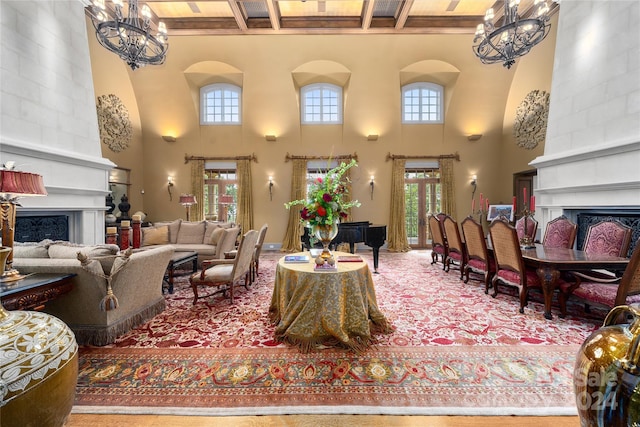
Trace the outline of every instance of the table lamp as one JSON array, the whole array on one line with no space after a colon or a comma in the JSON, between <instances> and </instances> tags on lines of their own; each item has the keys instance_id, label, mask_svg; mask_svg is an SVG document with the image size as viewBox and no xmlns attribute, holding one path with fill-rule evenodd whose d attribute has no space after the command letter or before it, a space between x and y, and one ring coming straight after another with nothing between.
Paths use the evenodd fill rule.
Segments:
<instances>
[{"instance_id":1,"label":"table lamp","mask_svg":"<svg viewBox=\"0 0 640 427\"><path fill-rule=\"evenodd\" d=\"M14 232L16 217L16 206L19 206L18 199L25 196L43 196L47 195L41 175L13 170L13 162L7 162L0 170L0 224L2 241L2 245L12 249L11 253L7 256L6 264L0 280L5 281L17 280L21 278L19 272L12 267L13 257Z\"/></svg>"},{"instance_id":2,"label":"table lamp","mask_svg":"<svg viewBox=\"0 0 640 427\"><path fill-rule=\"evenodd\" d=\"M182 194L179 199L179 203L183 206L186 207L186 220L189 221L190 213L190 207L195 204L197 204L197 202L195 196L191 194Z\"/></svg>"}]
</instances>

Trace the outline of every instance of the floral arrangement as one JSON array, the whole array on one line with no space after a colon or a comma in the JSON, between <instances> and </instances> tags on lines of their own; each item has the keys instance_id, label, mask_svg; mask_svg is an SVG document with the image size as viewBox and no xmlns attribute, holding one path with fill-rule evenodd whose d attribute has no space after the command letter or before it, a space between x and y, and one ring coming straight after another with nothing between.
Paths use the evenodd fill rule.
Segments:
<instances>
[{"instance_id":1,"label":"floral arrangement","mask_svg":"<svg viewBox=\"0 0 640 427\"><path fill-rule=\"evenodd\" d=\"M300 212L301 221L306 222L310 225L332 225L339 219L343 219L347 217L347 210L352 207L358 207L361 205L357 200L353 201L345 201L344 197L348 192L347 188L348 178L343 177L347 170L354 166L358 166L354 158L348 163L342 162L340 165L327 171L324 178L318 178L311 184L308 196L308 200L296 200L284 204L288 210L291 206L300 205L304 206Z\"/></svg>"}]
</instances>

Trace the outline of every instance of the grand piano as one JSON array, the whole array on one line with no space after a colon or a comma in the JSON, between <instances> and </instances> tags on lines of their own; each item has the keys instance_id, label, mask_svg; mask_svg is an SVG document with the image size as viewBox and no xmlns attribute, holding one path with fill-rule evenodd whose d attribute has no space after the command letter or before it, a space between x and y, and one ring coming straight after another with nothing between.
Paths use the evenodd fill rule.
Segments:
<instances>
[{"instance_id":1,"label":"grand piano","mask_svg":"<svg viewBox=\"0 0 640 427\"><path fill-rule=\"evenodd\" d=\"M384 245L386 238L386 225L374 225L365 220L358 222L347 222L338 224L338 232L335 238L331 241L330 247L334 248L341 243L348 243L350 248L350 252L355 253L355 243L363 243L373 249L374 273L377 273L379 254L379 248ZM303 246L308 250L310 247L310 238L308 228L305 227L304 235L302 237Z\"/></svg>"}]
</instances>

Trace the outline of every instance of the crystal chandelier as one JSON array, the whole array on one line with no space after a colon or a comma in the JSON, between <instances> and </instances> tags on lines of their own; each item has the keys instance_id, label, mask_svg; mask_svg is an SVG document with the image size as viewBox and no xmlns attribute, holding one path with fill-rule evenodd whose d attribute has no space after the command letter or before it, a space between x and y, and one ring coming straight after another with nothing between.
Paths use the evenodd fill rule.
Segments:
<instances>
[{"instance_id":1,"label":"crystal chandelier","mask_svg":"<svg viewBox=\"0 0 640 427\"><path fill-rule=\"evenodd\" d=\"M486 12L483 24L479 24L475 33L473 51L485 65L500 62L508 69L515 63L515 58L523 56L529 52L531 48L543 40L550 30L549 15L549 8L545 0L535 0L534 6L537 10L535 17L521 18L518 14L518 6L521 0L504 0L504 20L499 28L494 25L494 8L489 8Z\"/></svg>"},{"instance_id":2,"label":"crystal chandelier","mask_svg":"<svg viewBox=\"0 0 640 427\"><path fill-rule=\"evenodd\" d=\"M156 31L152 29L151 10L145 3L138 11L138 0L128 0L128 14L124 17L123 10L123 0L111 0L111 4L108 8L104 0L92 0L92 4L90 9L92 22L96 30L96 37L100 44L120 57L134 70L145 65L159 65L164 63L168 46L167 28L163 22L158 22Z\"/></svg>"}]
</instances>

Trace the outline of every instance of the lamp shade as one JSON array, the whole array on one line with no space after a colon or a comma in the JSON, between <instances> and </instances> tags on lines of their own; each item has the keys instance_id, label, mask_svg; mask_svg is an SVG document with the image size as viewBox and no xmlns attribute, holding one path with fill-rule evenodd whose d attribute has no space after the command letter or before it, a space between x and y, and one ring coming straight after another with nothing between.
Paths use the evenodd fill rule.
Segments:
<instances>
[{"instance_id":1,"label":"lamp shade","mask_svg":"<svg viewBox=\"0 0 640 427\"><path fill-rule=\"evenodd\" d=\"M179 199L179 203L184 206L189 206L193 205L198 203L197 202L195 196L190 194L182 194Z\"/></svg>"},{"instance_id":2,"label":"lamp shade","mask_svg":"<svg viewBox=\"0 0 640 427\"><path fill-rule=\"evenodd\" d=\"M12 170L0 170L0 194L7 194L11 197L40 195L43 196L47 194L41 175L31 173Z\"/></svg>"},{"instance_id":3,"label":"lamp shade","mask_svg":"<svg viewBox=\"0 0 640 427\"><path fill-rule=\"evenodd\" d=\"M233 196L228 194L220 194L218 198L219 203L224 204L232 204L233 202Z\"/></svg>"}]
</instances>

